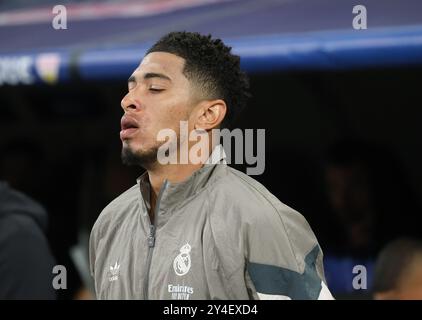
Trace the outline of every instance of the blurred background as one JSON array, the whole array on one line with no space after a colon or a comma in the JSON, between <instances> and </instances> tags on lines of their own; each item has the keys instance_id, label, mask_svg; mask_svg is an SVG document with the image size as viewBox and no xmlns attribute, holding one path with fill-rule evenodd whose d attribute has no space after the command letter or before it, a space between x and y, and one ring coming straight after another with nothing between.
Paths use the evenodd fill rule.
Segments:
<instances>
[{"instance_id":1,"label":"blurred background","mask_svg":"<svg viewBox=\"0 0 422 320\"><path fill-rule=\"evenodd\" d=\"M325 268L328 285L336 298L369 299L377 255L386 244L399 237L422 238L422 153L421 149L422 89L422 0L312 0L149 0L79 1L21 0L16 1L0 1L0 179L40 203L48 214L47 239L56 262L67 267L67 290L57 290L58 299L92 298L92 283L88 268L87 246L90 230L101 210L115 197L134 184L142 169L124 167L120 161L120 102L127 89L127 79L139 63L148 47L161 36L170 31L196 31L222 38L242 58L242 66L250 75L253 98L235 127L266 129L265 173L255 177L283 202L299 211L306 217L317 236L325 256ZM364 265L367 270L368 289L357 290L352 286L354 265ZM53 29L52 21L56 15L52 11L56 4L65 5L67 14L67 29ZM367 29L353 29L353 6L364 5L367 11Z\"/></svg>"}]
</instances>

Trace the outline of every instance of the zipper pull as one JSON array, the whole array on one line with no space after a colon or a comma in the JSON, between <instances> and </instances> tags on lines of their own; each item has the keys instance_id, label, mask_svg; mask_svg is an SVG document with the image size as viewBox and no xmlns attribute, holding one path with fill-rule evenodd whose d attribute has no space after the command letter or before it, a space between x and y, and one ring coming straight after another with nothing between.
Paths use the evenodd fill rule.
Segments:
<instances>
[{"instance_id":1,"label":"zipper pull","mask_svg":"<svg viewBox=\"0 0 422 320\"><path fill-rule=\"evenodd\" d=\"M154 225L150 225L150 232L148 238L148 246L150 247L154 247L155 243L155 227Z\"/></svg>"}]
</instances>

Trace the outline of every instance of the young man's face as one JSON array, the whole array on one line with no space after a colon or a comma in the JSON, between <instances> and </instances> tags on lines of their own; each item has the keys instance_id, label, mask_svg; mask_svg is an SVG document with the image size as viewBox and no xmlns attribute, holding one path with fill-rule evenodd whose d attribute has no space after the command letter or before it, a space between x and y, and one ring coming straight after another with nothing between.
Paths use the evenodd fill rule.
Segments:
<instances>
[{"instance_id":1,"label":"young man's face","mask_svg":"<svg viewBox=\"0 0 422 320\"><path fill-rule=\"evenodd\" d=\"M154 52L147 55L129 79L128 86L128 92L122 100L121 104L125 113L122 118L122 130L119 134L123 144L122 155L123 160L129 164L139 164L147 167L156 161L157 150L165 142L157 141L157 134L162 129L173 129L179 135L180 120L188 120L193 103L192 87L188 80L183 73L185 60L173 54L162 52Z\"/></svg>"}]
</instances>

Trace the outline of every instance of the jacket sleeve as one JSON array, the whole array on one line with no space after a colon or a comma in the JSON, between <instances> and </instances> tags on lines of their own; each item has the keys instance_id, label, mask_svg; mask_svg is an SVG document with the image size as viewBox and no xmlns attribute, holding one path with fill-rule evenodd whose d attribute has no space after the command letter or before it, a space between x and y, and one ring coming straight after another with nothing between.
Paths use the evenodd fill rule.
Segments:
<instances>
[{"instance_id":1,"label":"jacket sleeve","mask_svg":"<svg viewBox=\"0 0 422 320\"><path fill-rule=\"evenodd\" d=\"M323 254L316 238L305 218L297 212L278 201L274 201L269 208L263 209L254 221L247 226L246 237L246 282L253 299L298 299L302 300L315 299L334 299L326 286L323 268Z\"/></svg>"}]
</instances>

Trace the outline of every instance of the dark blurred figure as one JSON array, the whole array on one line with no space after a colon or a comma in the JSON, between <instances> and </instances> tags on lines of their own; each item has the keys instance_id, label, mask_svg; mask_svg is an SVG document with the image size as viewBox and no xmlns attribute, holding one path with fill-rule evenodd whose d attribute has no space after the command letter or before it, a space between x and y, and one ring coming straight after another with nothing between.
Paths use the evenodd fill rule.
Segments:
<instances>
[{"instance_id":1,"label":"dark blurred figure","mask_svg":"<svg viewBox=\"0 0 422 320\"><path fill-rule=\"evenodd\" d=\"M376 263L373 286L373 298L379 300L422 300L422 242L418 240L407 238L402 238L393 241L386 246L380 253Z\"/></svg>"},{"instance_id":2,"label":"dark blurred figure","mask_svg":"<svg viewBox=\"0 0 422 320\"><path fill-rule=\"evenodd\" d=\"M327 281L334 293L356 292L352 285L354 275L352 271L354 266L361 265L366 267L368 274L368 290L372 281L374 264L377 253L387 242L400 236L418 236L420 224L419 205L397 159L384 149L358 141L343 141L330 148L327 155L324 174L328 206L319 230L322 246L324 250Z\"/></svg>"},{"instance_id":3,"label":"dark blurred figure","mask_svg":"<svg viewBox=\"0 0 422 320\"><path fill-rule=\"evenodd\" d=\"M77 241L77 216L78 204L77 197L79 185L79 176L80 166L77 154L69 156L54 148L53 152L47 153L41 141L21 137L8 140L6 144L0 146L0 180L6 181L10 187L21 192L41 204L48 214L48 229L44 231L48 239L51 251L57 263L66 267L67 283L67 289L56 290L58 300L66 300L73 299L81 286L80 276L69 253L71 248Z\"/></svg>"},{"instance_id":4,"label":"dark blurred figure","mask_svg":"<svg viewBox=\"0 0 422 320\"><path fill-rule=\"evenodd\" d=\"M10 188L6 183L0 181L0 273L1 277L0 286L0 299L56 299L55 291L52 285L53 276L52 272L55 262L50 250L45 234L47 226L47 215L43 208L37 203L23 194Z\"/></svg>"},{"instance_id":5,"label":"dark blurred figure","mask_svg":"<svg viewBox=\"0 0 422 320\"><path fill-rule=\"evenodd\" d=\"M40 188L40 183L44 182L43 178L44 170L43 166L44 160L43 152L37 143L30 141L27 139L14 139L7 144L1 146L0 153L0 174L1 180L7 181L8 185L17 190L42 203L43 194L44 188Z\"/></svg>"}]
</instances>

